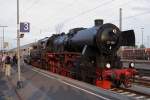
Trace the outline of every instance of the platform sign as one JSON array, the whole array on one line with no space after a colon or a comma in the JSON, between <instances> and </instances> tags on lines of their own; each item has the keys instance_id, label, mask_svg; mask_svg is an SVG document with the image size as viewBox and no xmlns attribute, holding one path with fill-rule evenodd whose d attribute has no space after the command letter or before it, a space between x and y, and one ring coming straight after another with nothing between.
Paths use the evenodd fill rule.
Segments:
<instances>
[{"instance_id":1,"label":"platform sign","mask_svg":"<svg viewBox=\"0 0 150 100\"><path fill-rule=\"evenodd\" d=\"M27 33L25 32L30 32L30 23L26 22L21 22L20 25L20 32Z\"/></svg>"}]
</instances>

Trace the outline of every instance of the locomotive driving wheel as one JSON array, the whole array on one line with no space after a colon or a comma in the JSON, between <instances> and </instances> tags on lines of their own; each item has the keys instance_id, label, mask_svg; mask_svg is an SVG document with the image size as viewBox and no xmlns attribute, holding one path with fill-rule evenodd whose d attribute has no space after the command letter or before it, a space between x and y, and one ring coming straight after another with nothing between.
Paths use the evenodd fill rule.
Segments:
<instances>
[{"instance_id":1,"label":"locomotive driving wheel","mask_svg":"<svg viewBox=\"0 0 150 100\"><path fill-rule=\"evenodd\" d=\"M113 82L113 86L119 88L121 86L122 82L120 80L116 80Z\"/></svg>"},{"instance_id":2,"label":"locomotive driving wheel","mask_svg":"<svg viewBox=\"0 0 150 100\"><path fill-rule=\"evenodd\" d=\"M131 87L132 79L131 77L126 77L123 82L123 85L127 88Z\"/></svg>"}]
</instances>

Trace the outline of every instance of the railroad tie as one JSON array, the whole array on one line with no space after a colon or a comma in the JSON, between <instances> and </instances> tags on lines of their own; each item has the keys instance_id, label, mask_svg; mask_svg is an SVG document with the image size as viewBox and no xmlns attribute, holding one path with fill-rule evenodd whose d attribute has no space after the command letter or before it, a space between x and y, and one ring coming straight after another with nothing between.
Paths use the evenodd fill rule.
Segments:
<instances>
[{"instance_id":1,"label":"railroad tie","mask_svg":"<svg viewBox=\"0 0 150 100\"><path fill-rule=\"evenodd\" d=\"M141 99L146 97L144 96L143 96L134 97L137 99Z\"/></svg>"},{"instance_id":2,"label":"railroad tie","mask_svg":"<svg viewBox=\"0 0 150 100\"><path fill-rule=\"evenodd\" d=\"M119 93L125 95L131 93L129 92L121 92L123 93Z\"/></svg>"},{"instance_id":3,"label":"railroad tie","mask_svg":"<svg viewBox=\"0 0 150 100\"><path fill-rule=\"evenodd\" d=\"M129 94L126 96L135 96L137 94L131 93L133 94Z\"/></svg>"},{"instance_id":4,"label":"railroad tie","mask_svg":"<svg viewBox=\"0 0 150 100\"><path fill-rule=\"evenodd\" d=\"M116 92L121 93L123 92L123 90L119 90Z\"/></svg>"}]
</instances>

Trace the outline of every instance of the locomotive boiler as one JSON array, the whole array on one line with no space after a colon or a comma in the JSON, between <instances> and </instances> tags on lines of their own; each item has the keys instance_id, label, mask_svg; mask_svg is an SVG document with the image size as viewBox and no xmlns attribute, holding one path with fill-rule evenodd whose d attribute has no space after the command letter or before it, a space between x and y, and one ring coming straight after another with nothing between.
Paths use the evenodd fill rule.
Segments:
<instances>
[{"instance_id":1,"label":"locomotive boiler","mask_svg":"<svg viewBox=\"0 0 150 100\"><path fill-rule=\"evenodd\" d=\"M70 30L67 34L63 33L59 34L55 34L50 37L45 41L39 41L41 53L42 62L43 62L43 58L45 58L44 65L41 66L46 66L47 70L69 77L95 84L99 86L100 82L104 80L108 81L114 85L118 86L122 84L122 83L126 86L130 85L129 84L129 80L133 77L135 73L134 69L130 67L131 68L122 69L122 62L120 61L120 57L116 54L121 45L122 46L134 46L135 44L135 38L134 31L132 30L125 31L121 31L118 27L113 24L109 23L103 24L103 20L95 20L95 26L94 26L90 28L75 28ZM42 45L44 49L41 48Z\"/></svg>"}]
</instances>

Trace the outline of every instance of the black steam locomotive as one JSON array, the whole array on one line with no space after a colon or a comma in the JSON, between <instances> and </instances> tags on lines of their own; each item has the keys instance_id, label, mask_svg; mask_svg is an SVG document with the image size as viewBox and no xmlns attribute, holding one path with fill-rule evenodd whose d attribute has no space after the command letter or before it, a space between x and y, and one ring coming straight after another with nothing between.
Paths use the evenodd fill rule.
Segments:
<instances>
[{"instance_id":1,"label":"black steam locomotive","mask_svg":"<svg viewBox=\"0 0 150 100\"><path fill-rule=\"evenodd\" d=\"M39 40L37 44L31 52L30 56L32 65L40 68L45 69L58 74L76 79L95 84L98 86L101 86L102 81L106 80L116 85L117 86L122 84L122 82L125 86L129 86L130 80L135 75L135 71L132 65L128 68L124 69L121 68L123 67L119 57L117 54L118 49L122 46L134 46L135 44L135 38L134 31L132 30L124 31L120 31L118 27L113 24L109 23L103 24L103 20L95 20L95 26L90 28L75 28L70 30L69 33L65 34L64 32L60 34L55 34L50 37L49 37Z\"/></svg>"}]
</instances>

